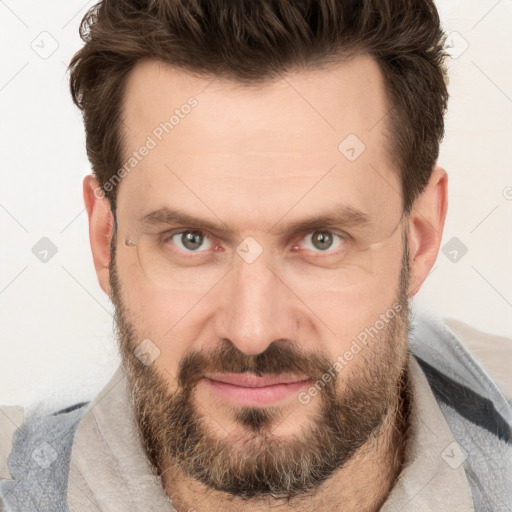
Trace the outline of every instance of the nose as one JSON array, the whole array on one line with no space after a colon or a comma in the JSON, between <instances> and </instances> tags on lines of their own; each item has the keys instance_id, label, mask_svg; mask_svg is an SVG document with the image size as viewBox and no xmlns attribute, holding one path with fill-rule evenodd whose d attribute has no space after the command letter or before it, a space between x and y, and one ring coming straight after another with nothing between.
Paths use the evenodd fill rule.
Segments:
<instances>
[{"instance_id":1,"label":"nose","mask_svg":"<svg viewBox=\"0 0 512 512\"><path fill-rule=\"evenodd\" d=\"M293 339L298 325L296 306L296 298L276 271L271 268L263 254L255 261L248 263L238 256L234 258L233 268L225 278L219 291L216 315L216 333L218 337L228 339L241 351L249 355L256 355L263 352L274 341L282 339Z\"/></svg>"}]
</instances>

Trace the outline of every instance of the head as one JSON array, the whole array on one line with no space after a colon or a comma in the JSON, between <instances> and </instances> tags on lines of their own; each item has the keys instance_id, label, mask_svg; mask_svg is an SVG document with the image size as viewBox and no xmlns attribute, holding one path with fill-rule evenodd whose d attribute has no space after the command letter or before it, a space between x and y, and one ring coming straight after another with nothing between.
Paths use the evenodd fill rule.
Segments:
<instances>
[{"instance_id":1,"label":"head","mask_svg":"<svg viewBox=\"0 0 512 512\"><path fill-rule=\"evenodd\" d=\"M406 373L409 299L419 290L437 257L447 208L447 176L437 163L447 100L444 37L434 5L429 0L351 2L322 0L315 2L185 1L103 2L89 12L81 26L85 45L71 61L71 91L84 116L88 154L95 173L84 180L84 196L90 222L90 239L99 283L115 304L119 348L132 385L141 434L150 460L160 472L170 465L207 486L245 497L269 494L298 494L313 490L376 438L384 427L398 423ZM218 384L216 377L229 374L285 378L295 381L280 398L257 400Z\"/></svg>"}]
</instances>

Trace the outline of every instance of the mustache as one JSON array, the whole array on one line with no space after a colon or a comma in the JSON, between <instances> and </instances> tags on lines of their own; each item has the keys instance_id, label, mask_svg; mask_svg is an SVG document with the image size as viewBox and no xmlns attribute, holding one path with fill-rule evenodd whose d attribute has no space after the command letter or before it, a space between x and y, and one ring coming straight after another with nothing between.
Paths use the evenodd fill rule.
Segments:
<instances>
[{"instance_id":1,"label":"mustache","mask_svg":"<svg viewBox=\"0 0 512 512\"><path fill-rule=\"evenodd\" d=\"M271 343L264 352L256 355L248 355L237 349L235 345L228 340L224 340L224 344L220 347L206 351L188 351L180 362L178 372L178 385L185 389L193 386L207 373L243 373L250 372L259 376L289 374L307 375L310 379L317 380L325 374L332 365L330 359L323 353L316 351L304 352L288 340L277 340Z\"/></svg>"}]
</instances>

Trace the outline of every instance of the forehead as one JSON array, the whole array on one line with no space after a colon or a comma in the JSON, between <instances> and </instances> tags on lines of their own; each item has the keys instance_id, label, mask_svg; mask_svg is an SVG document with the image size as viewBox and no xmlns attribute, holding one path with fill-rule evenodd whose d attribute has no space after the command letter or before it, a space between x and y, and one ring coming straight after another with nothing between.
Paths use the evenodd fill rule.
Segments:
<instances>
[{"instance_id":1,"label":"forehead","mask_svg":"<svg viewBox=\"0 0 512 512\"><path fill-rule=\"evenodd\" d=\"M124 164L125 171L118 192L118 208L129 204L131 213L171 205L183 209L190 207L204 216L231 219L236 209L236 221L257 227L264 219L275 225L276 218L293 210L302 217L311 209L316 210L330 202L343 203L375 216L384 210L398 212L400 205L400 181L386 149L388 129L386 114L389 108L382 74L374 59L366 55L360 55L350 60L325 69L289 73L261 86L249 87L217 77L199 77L157 61L144 61L137 64L127 82L123 106Z\"/></svg>"}]
</instances>

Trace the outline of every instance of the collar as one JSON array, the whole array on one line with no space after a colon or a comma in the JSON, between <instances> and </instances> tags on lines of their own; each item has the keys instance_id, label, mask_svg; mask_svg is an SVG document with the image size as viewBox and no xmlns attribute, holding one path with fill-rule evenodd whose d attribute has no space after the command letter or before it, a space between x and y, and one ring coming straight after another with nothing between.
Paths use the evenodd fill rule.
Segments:
<instances>
[{"instance_id":1,"label":"collar","mask_svg":"<svg viewBox=\"0 0 512 512\"><path fill-rule=\"evenodd\" d=\"M120 365L109 382L93 400L76 431L72 449L68 485L68 503L70 512L89 510L109 511L118 510L129 512L155 510L166 512L176 512L162 486L160 479L154 472L143 450L133 408L129 384L126 372Z\"/></svg>"},{"instance_id":2,"label":"collar","mask_svg":"<svg viewBox=\"0 0 512 512\"><path fill-rule=\"evenodd\" d=\"M414 356L410 352L409 356L408 387L410 409L403 468L389 495L379 512L411 511L454 512L475 512L472 495L464 468L465 457L442 413L433 394L425 374Z\"/></svg>"}]
</instances>

